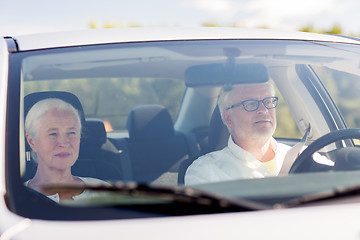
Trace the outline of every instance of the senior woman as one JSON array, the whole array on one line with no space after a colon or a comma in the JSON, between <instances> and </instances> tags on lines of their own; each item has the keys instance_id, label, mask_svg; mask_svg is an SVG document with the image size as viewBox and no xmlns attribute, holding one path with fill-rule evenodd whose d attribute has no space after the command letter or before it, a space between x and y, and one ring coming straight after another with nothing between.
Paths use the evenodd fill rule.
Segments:
<instances>
[{"instance_id":1,"label":"senior woman","mask_svg":"<svg viewBox=\"0 0 360 240\"><path fill-rule=\"evenodd\" d=\"M55 98L47 98L36 103L29 111L25 120L25 126L26 138L32 150L36 155L38 166L34 177L25 183L25 185L47 196L51 199L57 202L65 200L75 200L92 196L90 191L74 191L53 192L45 191L42 187L48 184L77 184L100 183L107 184L104 181L93 178L77 177L72 175L71 168L77 160L79 153L81 130L81 122L79 112L70 104L62 100Z\"/></svg>"}]
</instances>

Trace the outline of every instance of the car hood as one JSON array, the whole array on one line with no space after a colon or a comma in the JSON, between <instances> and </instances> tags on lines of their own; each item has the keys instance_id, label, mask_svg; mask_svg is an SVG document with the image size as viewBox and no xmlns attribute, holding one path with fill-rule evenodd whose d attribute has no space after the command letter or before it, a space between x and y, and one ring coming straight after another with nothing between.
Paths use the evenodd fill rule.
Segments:
<instances>
[{"instance_id":1,"label":"car hood","mask_svg":"<svg viewBox=\"0 0 360 240\"><path fill-rule=\"evenodd\" d=\"M54 221L32 220L26 229L16 235L17 239L109 239L117 239L120 237L126 239L143 239L145 233L149 239L155 238L160 239L262 239L268 238L287 239L358 239L360 227L358 220L360 213L360 203L352 204L307 207L290 209L271 210L243 213L236 213L205 215L151 219L131 220L93 221L84 222L80 221L74 222L62 222Z\"/></svg>"}]
</instances>

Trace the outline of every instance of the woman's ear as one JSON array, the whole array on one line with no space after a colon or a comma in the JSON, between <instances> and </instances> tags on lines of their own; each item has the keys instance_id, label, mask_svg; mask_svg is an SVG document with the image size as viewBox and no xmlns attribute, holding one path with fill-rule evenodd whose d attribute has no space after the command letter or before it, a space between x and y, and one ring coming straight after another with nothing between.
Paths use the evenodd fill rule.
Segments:
<instances>
[{"instance_id":1,"label":"woman's ear","mask_svg":"<svg viewBox=\"0 0 360 240\"><path fill-rule=\"evenodd\" d=\"M34 140L27 132L25 136L28 143L31 148L34 152L36 152L36 148L35 145Z\"/></svg>"}]
</instances>

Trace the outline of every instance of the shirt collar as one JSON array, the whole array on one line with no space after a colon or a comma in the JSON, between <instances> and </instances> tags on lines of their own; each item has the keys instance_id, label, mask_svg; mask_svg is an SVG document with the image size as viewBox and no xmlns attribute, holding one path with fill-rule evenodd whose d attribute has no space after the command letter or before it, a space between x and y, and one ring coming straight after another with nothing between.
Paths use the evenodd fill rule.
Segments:
<instances>
[{"instance_id":1,"label":"shirt collar","mask_svg":"<svg viewBox=\"0 0 360 240\"><path fill-rule=\"evenodd\" d=\"M238 159L245 161L246 165L247 165L252 168L256 168L263 164L258 160L249 152L243 149L234 142L231 136L230 135L228 142L228 147L231 153Z\"/></svg>"},{"instance_id":2,"label":"shirt collar","mask_svg":"<svg viewBox=\"0 0 360 240\"><path fill-rule=\"evenodd\" d=\"M239 159L243 159L249 167L253 168L257 168L264 164L263 163L257 159L249 152L243 149L235 143L230 135L228 142L228 147L230 151L235 157ZM276 140L272 137L270 142L271 146L271 147L276 155L277 144Z\"/></svg>"}]
</instances>

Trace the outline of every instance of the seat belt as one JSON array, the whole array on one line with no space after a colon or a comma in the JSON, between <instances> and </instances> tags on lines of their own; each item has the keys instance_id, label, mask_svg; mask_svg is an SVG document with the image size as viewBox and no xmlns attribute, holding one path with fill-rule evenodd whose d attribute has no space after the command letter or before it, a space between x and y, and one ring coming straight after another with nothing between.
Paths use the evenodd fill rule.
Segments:
<instances>
[{"instance_id":1,"label":"seat belt","mask_svg":"<svg viewBox=\"0 0 360 240\"><path fill-rule=\"evenodd\" d=\"M293 164L302 151L305 149L304 147L311 129L309 124L308 128L307 128L305 133L301 140L301 141L296 144L289 150L287 152L284 158L283 164L278 175L279 176L284 176L288 175L290 169Z\"/></svg>"},{"instance_id":2,"label":"seat belt","mask_svg":"<svg viewBox=\"0 0 360 240\"><path fill-rule=\"evenodd\" d=\"M128 144L127 139L123 138L118 140L119 146L121 151L120 154L120 163L122 171L124 181L131 181L133 180L131 163L130 160L128 149Z\"/></svg>"},{"instance_id":3,"label":"seat belt","mask_svg":"<svg viewBox=\"0 0 360 240\"><path fill-rule=\"evenodd\" d=\"M189 151L189 157L190 159L194 159L198 158L201 154L200 153L200 148L197 142L195 135L192 133L184 133L185 135L187 146L187 147Z\"/></svg>"}]
</instances>

